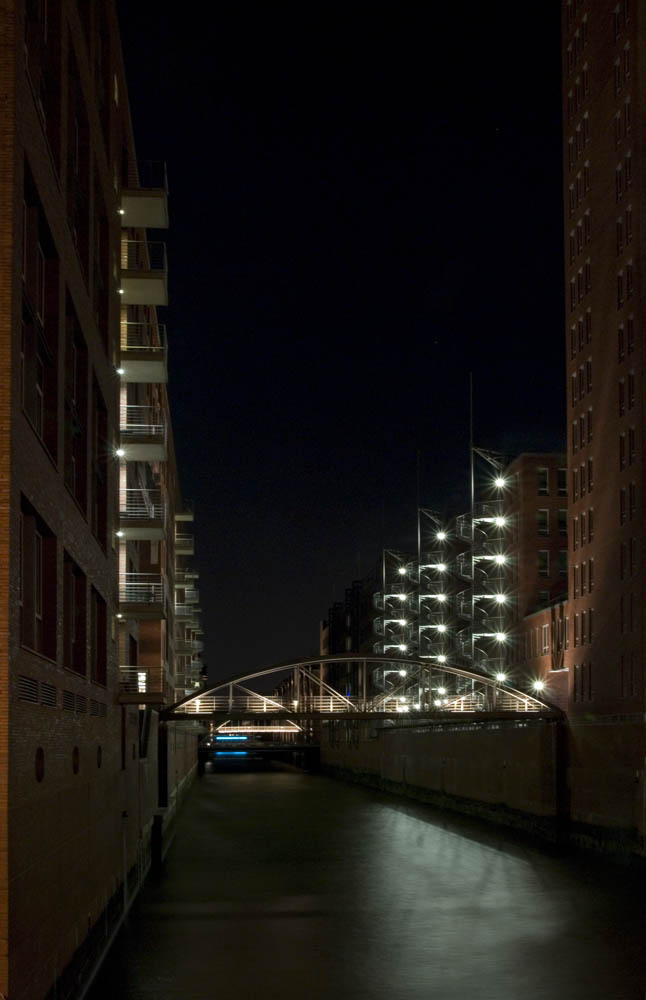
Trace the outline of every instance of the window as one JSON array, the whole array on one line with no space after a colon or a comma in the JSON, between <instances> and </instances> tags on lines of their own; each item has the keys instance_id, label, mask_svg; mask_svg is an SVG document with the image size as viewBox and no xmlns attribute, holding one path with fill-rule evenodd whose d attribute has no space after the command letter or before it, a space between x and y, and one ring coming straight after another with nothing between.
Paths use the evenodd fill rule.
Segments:
<instances>
[{"instance_id":1,"label":"window","mask_svg":"<svg viewBox=\"0 0 646 1000\"><path fill-rule=\"evenodd\" d=\"M580 591L580 576L579 565L573 567L573 575L572 579L573 595L575 598L579 597Z\"/></svg>"},{"instance_id":2,"label":"window","mask_svg":"<svg viewBox=\"0 0 646 1000\"><path fill-rule=\"evenodd\" d=\"M627 395L628 397L627 401L628 409L632 409L635 404L635 374L631 371L628 376L628 391Z\"/></svg>"},{"instance_id":3,"label":"window","mask_svg":"<svg viewBox=\"0 0 646 1000\"><path fill-rule=\"evenodd\" d=\"M617 255L621 255L623 251L624 247L624 236L623 219L621 216L617 219L616 226L616 251Z\"/></svg>"},{"instance_id":4,"label":"window","mask_svg":"<svg viewBox=\"0 0 646 1000\"><path fill-rule=\"evenodd\" d=\"M567 535L567 517L568 515L567 508L559 508L557 515L558 531L560 535Z\"/></svg>"},{"instance_id":5,"label":"window","mask_svg":"<svg viewBox=\"0 0 646 1000\"><path fill-rule=\"evenodd\" d=\"M639 566L639 544L637 538L633 537L630 542L630 575L633 576L637 574Z\"/></svg>"},{"instance_id":6,"label":"window","mask_svg":"<svg viewBox=\"0 0 646 1000\"><path fill-rule=\"evenodd\" d=\"M626 264L626 298L631 298L633 293L634 282L634 278L633 265L631 261Z\"/></svg>"},{"instance_id":7,"label":"window","mask_svg":"<svg viewBox=\"0 0 646 1000\"><path fill-rule=\"evenodd\" d=\"M64 666L80 674L85 674L86 670L86 578L80 569L66 552L64 558L64 620L63 624L64 654Z\"/></svg>"},{"instance_id":8,"label":"window","mask_svg":"<svg viewBox=\"0 0 646 1000\"><path fill-rule=\"evenodd\" d=\"M625 384L623 379L619 381L618 390L618 409L620 418L625 414L626 403Z\"/></svg>"},{"instance_id":9,"label":"window","mask_svg":"<svg viewBox=\"0 0 646 1000\"><path fill-rule=\"evenodd\" d=\"M581 544L582 546L586 544L586 523L587 523L585 511L581 513L580 521L581 519Z\"/></svg>"},{"instance_id":10,"label":"window","mask_svg":"<svg viewBox=\"0 0 646 1000\"><path fill-rule=\"evenodd\" d=\"M26 499L22 497L20 525L20 572L19 601L21 621L21 643L50 659L56 659L56 538Z\"/></svg>"},{"instance_id":11,"label":"window","mask_svg":"<svg viewBox=\"0 0 646 1000\"><path fill-rule=\"evenodd\" d=\"M631 521L636 515L637 499L636 500L637 494L636 483L632 481L629 485L629 516Z\"/></svg>"},{"instance_id":12,"label":"window","mask_svg":"<svg viewBox=\"0 0 646 1000\"><path fill-rule=\"evenodd\" d=\"M627 542L621 542L619 549L619 579L624 581L627 571Z\"/></svg>"},{"instance_id":13,"label":"window","mask_svg":"<svg viewBox=\"0 0 646 1000\"><path fill-rule=\"evenodd\" d=\"M574 619L574 646L577 647L580 645L580 633L579 614L575 614Z\"/></svg>"},{"instance_id":14,"label":"window","mask_svg":"<svg viewBox=\"0 0 646 1000\"><path fill-rule=\"evenodd\" d=\"M580 466L580 493L582 498L586 493L587 488L586 483L586 467L584 462Z\"/></svg>"},{"instance_id":15,"label":"window","mask_svg":"<svg viewBox=\"0 0 646 1000\"><path fill-rule=\"evenodd\" d=\"M581 565L580 570L581 596L585 596L587 592L587 564L584 560Z\"/></svg>"},{"instance_id":16,"label":"window","mask_svg":"<svg viewBox=\"0 0 646 1000\"><path fill-rule=\"evenodd\" d=\"M559 576L567 576L568 568L568 554L566 549L562 549L564 550L559 550Z\"/></svg>"},{"instance_id":17,"label":"window","mask_svg":"<svg viewBox=\"0 0 646 1000\"><path fill-rule=\"evenodd\" d=\"M578 450L578 421L575 420L572 424L571 443L572 441L572 450L575 455Z\"/></svg>"},{"instance_id":18,"label":"window","mask_svg":"<svg viewBox=\"0 0 646 1000\"><path fill-rule=\"evenodd\" d=\"M588 582L589 592L592 593L594 589L594 559L590 557L588 568Z\"/></svg>"},{"instance_id":19,"label":"window","mask_svg":"<svg viewBox=\"0 0 646 1000\"><path fill-rule=\"evenodd\" d=\"M622 487L619 492L619 509L620 523L621 525L625 524L627 515L627 502L626 489Z\"/></svg>"},{"instance_id":20,"label":"window","mask_svg":"<svg viewBox=\"0 0 646 1000\"><path fill-rule=\"evenodd\" d=\"M616 167L615 179L616 199L618 203L620 201L623 195L623 175L622 166L621 164Z\"/></svg>"},{"instance_id":21,"label":"window","mask_svg":"<svg viewBox=\"0 0 646 1000\"><path fill-rule=\"evenodd\" d=\"M585 317L586 343L591 343L592 339L592 326L591 311L589 308L586 310Z\"/></svg>"},{"instance_id":22,"label":"window","mask_svg":"<svg viewBox=\"0 0 646 1000\"><path fill-rule=\"evenodd\" d=\"M592 407L589 407L587 415L587 442L591 443L593 436Z\"/></svg>"},{"instance_id":23,"label":"window","mask_svg":"<svg viewBox=\"0 0 646 1000\"><path fill-rule=\"evenodd\" d=\"M558 487L558 494L561 496L567 496L567 468L559 468L557 473Z\"/></svg>"},{"instance_id":24,"label":"window","mask_svg":"<svg viewBox=\"0 0 646 1000\"><path fill-rule=\"evenodd\" d=\"M621 325L618 330L618 362L621 363L625 358L625 331L623 325Z\"/></svg>"},{"instance_id":25,"label":"window","mask_svg":"<svg viewBox=\"0 0 646 1000\"><path fill-rule=\"evenodd\" d=\"M572 524L573 532L572 530L573 550L576 551L579 545L579 521L577 517L573 517L572 520Z\"/></svg>"},{"instance_id":26,"label":"window","mask_svg":"<svg viewBox=\"0 0 646 1000\"><path fill-rule=\"evenodd\" d=\"M636 459L636 432L635 427L630 427L628 433L628 463L631 465L635 463Z\"/></svg>"},{"instance_id":27,"label":"window","mask_svg":"<svg viewBox=\"0 0 646 1000\"><path fill-rule=\"evenodd\" d=\"M626 437L625 433L621 433L619 439L619 466L620 470L624 469L627 463L626 450Z\"/></svg>"},{"instance_id":28,"label":"window","mask_svg":"<svg viewBox=\"0 0 646 1000\"><path fill-rule=\"evenodd\" d=\"M104 686L107 681L107 614L106 603L95 588L91 586L90 615L90 645L91 667L91 680Z\"/></svg>"},{"instance_id":29,"label":"window","mask_svg":"<svg viewBox=\"0 0 646 1000\"><path fill-rule=\"evenodd\" d=\"M633 234L632 213L632 207L628 206L625 210L625 236L626 244L631 243Z\"/></svg>"},{"instance_id":30,"label":"window","mask_svg":"<svg viewBox=\"0 0 646 1000\"><path fill-rule=\"evenodd\" d=\"M549 495L549 469L544 467L537 469L537 489L538 495Z\"/></svg>"},{"instance_id":31,"label":"window","mask_svg":"<svg viewBox=\"0 0 646 1000\"><path fill-rule=\"evenodd\" d=\"M588 538L591 543L594 537L594 509L589 507L588 512Z\"/></svg>"},{"instance_id":32,"label":"window","mask_svg":"<svg viewBox=\"0 0 646 1000\"><path fill-rule=\"evenodd\" d=\"M581 645L587 645L587 614L584 609L581 613Z\"/></svg>"},{"instance_id":33,"label":"window","mask_svg":"<svg viewBox=\"0 0 646 1000\"><path fill-rule=\"evenodd\" d=\"M633 353L635 344L634 329L634 321L631 315L627 320L626 326L627 340L627 348L628 354Z\"/></svg>"},{"instance_id":34,"label":"window","mask_svg":"<svg viewBox=\"0 0 646 1000\"><path fill-rule=\"evenodd\" d=\"M625 182L626 188L630 187L632 180L632 157L630 151L626 155L624 163L624 168Z\"/></svg>"},{"instance_id":35,"label":"window","mask_svg":"<svg viewBox=\"0 0 646 1000\"><path fill-rule=\"evenodd\" d=\"M541 654L544 655L549 654L550 649L549 638L549 624L544 624L541 628Z\"/></svg>"},{"instance_id":36,"label":"window","mask_svg":"<svg viewBox=\"0 0 646 1000\"><path fill-rule=\"evenodd\" d=\"M576 349L577 351L576 342L576 326L573 325L570 330L570 357L573 358L576 356Z\"/></svg>"},{"instance_id":37,"label":"window","mask_svg":"<svg viewBox=\"0 0 646 1000\"><path fill-rule=\"evenodd\" d=\"M537 555L538 575L545 577L549 576L549 550L539 550Z\"/></svg>"},{"instance_id":38,"label":"window","mask_svg":"<svg viewBox=\"0 0 646 1000\"><path fill-rule=\"evenodd\" d=\"M622 308L624 301L624 278L623 271L620 271L617 275L616 281L617 291L617 308Z\"/></svg>"},{"instance_id":39,"label":"window","mask_svg":"<svg viewBox=\"0 0 646 1000\"><path fill-rule=\"evenodd\" d=\"M549 535L549 509L539 509L537 512L537 533L540 535Z\"/></svg>"},{"instance_id":40,"label":"window","mask_svg":"<svg viewBox=\"0 0 646 1000\"><path fill-rule=\"evenodd\" d=\"M579 481L578 472L575 468L572 473L572 490L573 500L575 501L579 499Z\"/></svg>"}]
</instances>

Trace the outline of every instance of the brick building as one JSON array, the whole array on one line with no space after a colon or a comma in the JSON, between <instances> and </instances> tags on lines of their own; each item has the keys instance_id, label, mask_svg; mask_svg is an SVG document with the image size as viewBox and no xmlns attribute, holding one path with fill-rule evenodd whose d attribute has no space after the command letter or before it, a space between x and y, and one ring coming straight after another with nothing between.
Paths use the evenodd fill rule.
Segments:
<instances>
[{"instance_id":1,"label":"brick building","mask_svg":"<svg viewBox=\"0 0 646 1000\"><path fill-rule=\"evenodd\" d=\"M644 769L646 750L644 719L644 497L644 303L642 239L645 190L643 139L646 115L641 74L646 56L646 8L637 0L592 3L572 0L562 3L566 325L570 512L569 647L564 658L570 674L569 711L571 738L570 795L573 822L614 829L616 837L646 836Z\"/></svg>"},{"instance_id":2,"label":"brick building","mask_svg":"<svg viewBox=\"0 0 646 1000\"><path fill-rule=\"evenodd\" d=\"M0 647L3 682L0 686L0 992L15 999L74 995L131 900L148 866L153 823L166 828L195 765L196 737L191 730L160 726L158 709L200 683L200 626L194 575L186 564L193 547L181 524L192 516L180 496L166 392L166 340L156 309L166 303L166 260L163 245L147 239L146 227L163 228L168 220L164 168L144 168L136 162L114 4L68 0L9 1L0 10L0 348L3 357L0 408Z\"/></svg>"}]
</instances>

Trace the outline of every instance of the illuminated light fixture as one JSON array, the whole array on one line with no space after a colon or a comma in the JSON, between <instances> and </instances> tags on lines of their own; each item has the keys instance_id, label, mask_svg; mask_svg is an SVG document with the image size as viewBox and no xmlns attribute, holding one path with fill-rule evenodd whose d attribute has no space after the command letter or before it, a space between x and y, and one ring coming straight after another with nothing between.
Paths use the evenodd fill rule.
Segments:
<instances>
[{"instance_id":1,"label":"illuminated light fixture","mask_svg":"<svg viewBox=\"0 0 646 1000\"><path fill-rule=\"evenodd\" d=\"M439 531L436 536L437 540L442 541L446 540L446 532L442 531Z\"/></svg>"},{"instance_id":2,"label":"illuminated light fixture","mask_svg":"<svg viewBox=\"0 0 646 1000\"><path fill-rule=\"evenodd\" d=\"M407 649L408 648L406 644L401 644L397 647L400 651L405 652Z\"/></svg>"},{"instance_id":3,"label":"illuminated light fixture","mask_svg":"<svg viewBox=\"0 0 646 1000\"><path fill-rule=\"evenodd\" d=\"M494 558L496 563L499 565L503 565L506 561L506 556L502 554L497 554Z\"/></svg>"},{"instance_id":4,"label":"illuminated light fixture","mask_svg":"<svg viewBox=\"0 0 646 1000\"><path fill-rule=\"evenodd\" d=\"M444 563L439 563L436 568L441 572L445 572L448 566Z\"/></svg>"},{"instance_id":5,"label":"illuminated light fixture","mask_svg":"<svg viewBox=\"0 0 646 1000\"><path fill-rule=\"evenodd\" d=\"M407 620L403 619L398 619L400 620L397 620L399 625L402 626L406 626L407 624Z\"/></svg>"},{"instance_id":6,"label":"illuminated light fixture","mask_svg":"<svg viewBox=\"0 0 646 1000\"><path fill-rule=\"evenodd\" d=\"M506 524L506 520L503 516L498 516L494 518L495 525L498 526L503 526Z\"/></svg>"},{"instance_id":7,"label":"illuminated light fixture","mask_svg":"<svg viewBox=\"0 0 646 1000\"><path fill-rule=\"evenodd\" d=\"M125 210L122 208L118 209L118 215L123 215L125 214Z\"/></svg>"},{"instance_id":8,"label":"illuminated light fixture","mask_svg":"<svg viewBox=\"0 0 646 1000\"><path fill-rule=\"evenodd\" d=\"M446 693L446 688L442 687L440 687L436 690L438 690L438 694L443 695L447 694Z\"/></svg>"},{"instance_id":9,"label":"illuminated light fixture","mask_svg":"<svg viewBox=\"0 0 646 1000\"><path fill-rule=\"evenodd\" d=\"M407 672L407 671L403 669L399 671L399 676L404 677L406 676Z\"/></svg>"},{"instance_id":10,"label":"illuminated light fixture","mask_svg":"<svg viewBox=\"0 0 646 1000\"><path fill-rule=\"evenodd\" d=\"M298 705L298 700L296 699L295 698L292 702L293 705L296 706Z\"/></svg>"},{"instance_id":11,"label":"illuminated light fixture","mask_svg":"<svg viewBox=\"0 0 646 1000\"><path fill-rule=\"evenodd\" d=\"M405 601L407 599L407 595L405 594L401 594L397 595L399 600L401 601Z\"/></svg>"},{"instance_id":12,"label":"illuminated light fixture","mask_svg":"<svg viewBox=\"0 0 646 1000\"><path fill-rule=\"evenodd\" d=\"M448 705L449 702L447 698L444 698L442 704L444 705Z\"/></svg>"},{"instance_id":13,"label":"illuminated light fixture","mask_svg":"<svg viewBox=\"0 0 646 1000\"><path fill-rule=\"evenodd\" d=\"M123 614L121 613L116 613L115 617L118 619L122 619L123 618Z\"/></svg>"},{"instance_id":14,"label":"illuminated light fixture","mask_svg":"<svg viewBox=\"0 0 646 1000\"><path fill-rule=\"evenodd\" d=\"M496 681L502 683L506 681L506 674L505 674L501 672L497 672L495 676Z\"/></svg>"},{"instance_id":15,"label":"illuminated light fixture","mask_svg":"<svg viewBox=\"0 0 646 1000\"><path fill-rule=\"evenodd\" d=\"M437 699L435 700L434 701L434 706L437 707L441 707L442 703L441 700Z\"/></svg>"},{"instance_id":16,"label":"illuminated light fixture","mask_svg":"<svg viewBox=\"0 0 646 1000\"><path fill-rule=\"evenodd\" d=\"M119 457L124 457L125 455L125 450L122 448L117 448L115 452L116 456Z\"/></svg>"},{"instance_id":17,"label":"illuminated light fixture","mask_svg":"<svg viewBox=\"0 0 646 1000\"><path fill-rule=\"evenodd\" d=\"M121 367L120 367L116 369L116 373L121 376L122 375L125 373L125 369L124 369Z\"/></svg>"},{"instance_id":18,"label":"illuminated light fixture","mask_svg":"<svg viewBox=\"0 0 646 1000\"><path fill-rule=\"evenodd\" d=\"M506 634L502 632L496 632L495 635L495 639L500 642L504 642L506 639Z\"/></svg>"},{"instance_id":19,"label":"illuminated light fixture","mask_svg":"<svg viewBox=\"0 0 646 1000\"><path fill-rule=\"evenodd\" d=\"M494 485L498 488L503 488L506 484L506 480L502 477L498 476L494 481Z\"/></svg>"},{"instance_id":20,"label":"illuminated light fixture","mask_svg":"<svg viewBox=\"0 0 646 1000\"><path fill-rule=\"evenodd\" d=\"M406 701L406 697L404 696L400 696L399 700L401 701L399 702L404 702Z\"/></svg>"},{"instance_id":21,"label":"illuminated light fixture","mask_svg":"<svg viewBox=\"0 0 646 1000\"><path fill-rule=\"evenodd\" d=\"M439 594L435 596L437 600L442 603L446 601L448 597L444 594Z\"/></svg>"},{"instance_id":22,"label":"illuminated light fixture","mask_svg":"<svg viewBox=\"0 0 646 1000\"><path fill-rule=\"evenodd\" d=\"M436 626L438 632L443 633L447 631L447 626L444 624L440 624Z\"/></svg>"},{"instance_id":23,"label":"illuminated light fixture","mask_svg":"<svg viewBox=\"0 0 646 1000\"><path fill-rule=\"evenodd\" d=\"M124 290L121 288L118 289L118 294L122 295L124 294Z\"/></svg>"},{"instance_id":24,"label":"illuminated light fixture","mask_svg":"<svg viewBox=\"0 0 646 1000\"><path fill-rule=\"evenodd\" d=\"M437 656L437 659L439 663L446 663L447 658L445 654L441 654Z\"/></svg>"},{"instance_id":25,"label":"illuminated light fixture","mask_svg":"<svg viewBox=\"0 0 646 1000\"><path fill-rule=\"evenodd\" d=\"M116 532L116 536L120 538L124 536L124 532L121 530L117 530Z\"/></svg>"},{"instance_id":26,"label":"illuminated light fixture","mask_svg":"<svg viewBox=\"0 0 646 1000\"><path fill-rule=\"evenodd\" d=\"M535 691L540 691L544 690L545 686L545 683L541 680L537 680L533 682L532 686Z\"/></svg>"},{"instance_id":27,"label":"illuminated light fixture","mask_svg":"<svg viewBox=\"0 0 646 1000\"><path fill-rule=\"evenodd\" d=\"M506 595L499 593L495 595L495 601L499 604L504 604L506 601Z\"/></svg>"},{"instance_id":28,"label":"illuminated light fixture","mask_svg":"<svg viewBox=\"0 0 646 1000\"><path fill-rule=\"evenodd\" d=\"M398 569L398 573L401 575L405 575L407 571L405 567L399 567Z\"/></svg>"}]
</instances>

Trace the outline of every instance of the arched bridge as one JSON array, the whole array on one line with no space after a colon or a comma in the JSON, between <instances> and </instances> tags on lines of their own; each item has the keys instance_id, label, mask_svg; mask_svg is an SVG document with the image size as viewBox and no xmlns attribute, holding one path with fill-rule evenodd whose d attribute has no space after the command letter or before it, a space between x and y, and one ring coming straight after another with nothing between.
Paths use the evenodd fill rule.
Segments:
<instances>
[{"instance_id":1,"label":"arched bridge","mask_svg":"<svg viewBox=\"0 0 646 1000\"><path fill-rule=\"evenodd\" d=\"M359 717L405 714L428 717L456 713L473 717L484 713L561 715L560 710L546 700L510 686L507 682L462 667L434 664L427 660L387 656L359 656L355 653L301 658L230 677L186 697L162 713L166 720L195 719L220 723L223 729L235 721L259 721L264 732L300 730L299 722L328 716ZM271 694L254 690L252 684L273 675L285 675Z\"/></svg>"}]
</instances>

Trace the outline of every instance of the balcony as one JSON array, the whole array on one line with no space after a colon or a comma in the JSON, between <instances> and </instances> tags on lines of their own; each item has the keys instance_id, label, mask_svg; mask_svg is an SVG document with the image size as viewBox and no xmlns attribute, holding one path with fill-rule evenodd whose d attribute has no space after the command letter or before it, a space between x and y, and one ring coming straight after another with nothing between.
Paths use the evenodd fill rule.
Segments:
<instances>
[{"instance_id":1,"label":"balcony","mask_svg":"<svg viewBox=\"0 0 646 1000\"><path fill-rule=\"evenodd\" d=\"M123 304L134 305L164 306L168 305L167 283L167 264L165 243L142 240L121 240L121 284L120 291Z\"/></svg>"},{"instance_id":2,"label":"balcony","mask_svg":"<svg viewBox=\"0 0 646 1000\"><path fill-rule=\"evenodd\" d=\"M165 162L159 161L145 161L138 164L138 174L139 186L122 190L120 211L122 226L132 228L168 228L168 186Z\"/></svg>"},{"instance_id":3,"label":"balcony","mask_svg":"<svg viewBox=\"0 0 646 1000\"><path fill-rule=\"evenodd\" d=\"M167 366L167 343L165 326L161 324L122 322L121 327L121 354L120 361L121 377L123 381L137 383L166 384L168 379Z\"/></svg>"},{"instance_id":4,"label":"balcony","mask_svg":"<svg viewBox=\"0 0 646 1000\"><path fill-rule=\"evenodd\" d=\"M119 665L119 703L124 704L162 704L165 700L165 669L160 665L154 667L139 665L135 666L127 665Z\"/></svg>"},{"instance_id":5,"label":"balcony","mask_svg":"<svg viewBox=\"0 0 646 1000\"><path fill-rule=\"evenodd\" d=\"M159 574L128 572L121 575L119 582L119 612L123 617L144 620L159 620L166 617L165 599L166 595L165 579Z\"/></svg>"},{"instance_id":6,"label":"balcony","mask_svg":"<svg viewBox=\"0 0 646 1000\"><path fill-rule=\"evenodd\" d=\"M202 640L192 639L175 639L175 651L178 656L193 656L203 650L204 644Z\"/></svg>"},{"instance_id":7,"label":"balcony","mask_svg":"<svg viewBox=\"0 0 646 1000\"><path fill-rule=\"evenodd\" d=\"M175 512L175 522L194 522L194 514L192 504L190 501L184 501L183 508Z\"/></svg>"},{"instance_id":8,"label":"balcony","mask_svg":"<svg viewBox=\"0 0 646 1000\"><path fill-rule=\"evenodd\" d=\"M121 424L120 428L121 442L125 459L135 461L165 461L167 457L167 429L161 413L158 409L148 406L128 405L121 408Z\"/></svg>"},{"instance_id":9,"label":"balcony","mask_svg":"<svg viewBox=\"0 0 646 1000\"><path fill-rule=\"evenodd\" d=\"M194 554L194 535L180 533L175 535L175 551L176 555L180 556L184 555L189 556Z\"/></svg>"},{"instance_id":10,"label":"balcony","mask_svg":"<svg viewBox=\"0 0 646 1000\"><path fill-rule=\"evenodd\" d=\"M190 622L198 623L201 610L196 604L179 603L175 605L175 619L185 625L186 625Z\"/></svg>"},{"instance_id":11,"label":"balcony","mask_svg":"<svg viewBox=\"0 0 646 1000\"><path fill-rule=\"evenodd\" d=\"M189 604L195 604L199 603L199 590L192 588L185 588L184 593L184 603Z\"/></svg>"},{"instance_id":12,"label":"balcony","mask_svg":"<svg viewBox=\"0 0 646 1000\"><path fill-rule=\"evenodd\" d=\"M166 535L167 510L164 497L159 489L128 488L119 490L119 525L120 537L128 540L132 539L147 540L162 540Z\"/></svg>"}]
</instances>

